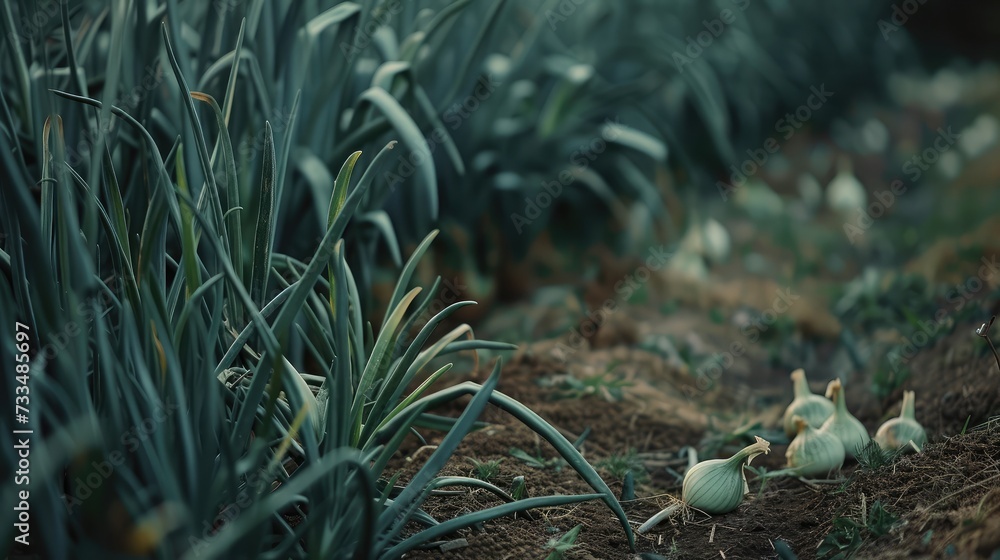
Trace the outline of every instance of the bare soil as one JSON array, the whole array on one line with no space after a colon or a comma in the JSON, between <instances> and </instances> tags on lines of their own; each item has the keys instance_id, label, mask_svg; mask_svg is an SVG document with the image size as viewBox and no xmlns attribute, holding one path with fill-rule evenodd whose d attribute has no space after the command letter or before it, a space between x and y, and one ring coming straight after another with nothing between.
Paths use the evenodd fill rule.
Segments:
<instances>
[{"instance_id":1,"label":"bare soil","mask_svg":"<svg viewBox=\"0 0 1000 560\"><path fill-rule=\"evenodd\" d=\"M711 517L699 514L665 523L644 535L637 535L636 550L673 558L776 558L775 541L784 541L799 558L812 558L837 517L859 518L877 500L901 521L886 535L877 538L862 531L863 542L857 557L989 558L1000 545L1000 421L990 418L1000 413L1000 374L984 340L961 328L917 355L906 384L880 401L871 394L870 381L861 377L846 380L848 404L873 434L882 420L898 413L903 388L917 391L917 417L931 438L923 453L904 456L894 463L874 470L847 463L841 480L828 484L809 484L793 478L768 479L762 492L759 480L749 473L750 495L736 511ZM682 475L686 461L677 454L683 446L703 446L707 439L759 421L761 430L773 430L791 394L787 371L768 367L764 349L750 344L746 355L726 372L725 383L702 390L689 371L654 352L613 341L610 348L593 348L586 342L568 356L558 348L571 347L572 334L530 344L504 367L499 390L528 405L572 440L589 429L582 451L595 466L613 456L633 452L648 474L636 487L636 499L622 503L634 529L680 495L679 480L668 468ZM446 552L436 549L411 553L410 558L545 558L551 551L546 544L581 523L584 528L567 558L634 558L617 519L601 502L589 502L582 505L538 511L531 517L501 518L455 536L468 544ZM505 488L515 476L525 476L530 496L589 492L589 488L570 468L533 468L511 456L514 447L546 459L558 457L553 448L507 414L493 409L485 418L491 426L468 436L442 474L471 475L473 468L467 457L481 461L502 460L495 483ZM742 335L736 327L711 321L703 314L679 312L665 317L646 305L623 308L613 316L628 318L629 340L655 333L700 333L704 344L723 349ZM609 370L614 378L627 383L617 401L599 390L567 399L559 387L559 374L586 380ZM438 520L500 503L486 492L474 491L465 496L433 497L425 507ZM429 454L414 438L396 465L407 479ZM822 390L823 366L837 351L834 341L818 341L814 390ZM783 466L785 445L779 443L753 464L775 470ZM616 494L622 482L606 469L598 469ZM719 449L723 457L744 444L739 439ZM615 329L621 321L608 320L600 329ZM482 380L483 370L470 378Z\"/></svg>"}]
</instances>

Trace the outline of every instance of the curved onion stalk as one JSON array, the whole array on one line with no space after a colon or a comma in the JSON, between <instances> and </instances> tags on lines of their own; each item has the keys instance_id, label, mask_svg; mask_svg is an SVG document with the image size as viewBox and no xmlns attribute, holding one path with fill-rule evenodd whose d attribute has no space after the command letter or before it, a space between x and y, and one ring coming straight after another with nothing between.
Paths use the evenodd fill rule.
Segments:
<instances>
[{"instance_id":1,"label":"curved onion stalk","mask_svg":"<svg viewBox=\"0 0 1000 560\"><path fill-rule=\"evenodd\" d=\"M883 450L906 452L912 449L919 452L926 443L927 437L924 428L916 421L914 411L915 395L914 391L905 391L901 411L899 417L888 420L879 427L874 439Z\"/></svg>"},{"instance_id":2,"label":"curved onion stalk","mask_svg":"<svg viewBox=\"0 0 1000 560\"><path fill-rule=\"evenodd\" d=\"M533 411L508 396L496 391L491 391L488 397L490 403L511 415L548 441L567 462L595 491L619 520L626 535L630 549L634 549L634 536L623 508L603 479L597 473L591 465L562 434L543 420ZM420 398L406 408L424 406L430 409L450 402L463 395L478 395L484 387L469 380ZM406 410L379 428L373 443L377 445L401 431L407 426ZM587 495L579 499L592 499L594 495ZM506 508L517 504L507 504L496 508ZM518 503L527 504L528 500L522 500ZM554 500L564 498L549 496ZM546 505L561 505L554 502ZM493 511L493 508L482 512Z\"/></svg>"},{"instance_id":3,"label":"curved onion stalk","mask_svg":"<svg viewBox=\"0 0 1000 560\"><path fill-rule=\"evenodd\" d=\"M863 424L847 410L841 382L839 378L830 382L827 389L827 396L833 401L835 408L833 415L825 421L819 430L837 436L843 444L847 455L854 458L857 454L870 440L869 434Z\"/></svg>"},{"instance_id":4,"label":"curved onion stalk","mask_svg":"<svg viewBox=\"0 0 1000 560\"><path fill-rule=\"evenodd\" d=\"M749 491L743 467L749 464L756 455L768 453L770 443L755 435L756 441L738 452L728 459L715 459L703 461L690 468L685 475L682 488L682 502L676 503L662 510L641 525L637 531L642 534L684 507L696 508L710 514L723 514L734 510L743 500L745 494Z\"/></svg>"},{"instance_id":5,"label":"curved onion stalk","mask_svg":"<svg viewBox=\"0 0 1000 560\"><path fill-rule=\"evenodd\" d=\"M817 430L812 427L801 416L795 415L794 420L797 430L797 434L795 438L790 444L786 452L787 465L800 476L820 476L840 468L843 464L845 457L845 449L839 438L835 435Z\"/></svg>"},{"instance_id":6,"label":"curved onion stalk","mask_svg":"<svg viewBox=\"0 0 1000 560\"><path fill-rule=\"evenodd\" d=\"M794 389L794 398L786 409L783 418L783 425L785 433L788 437L793 437L798 433L793 418L797 415L802 417L811 427L818 428L834 413L834 406L832 402L821 396L811 392L803 369L799 368L792 372L790 376Z\"/></svg>"}]
</instances>

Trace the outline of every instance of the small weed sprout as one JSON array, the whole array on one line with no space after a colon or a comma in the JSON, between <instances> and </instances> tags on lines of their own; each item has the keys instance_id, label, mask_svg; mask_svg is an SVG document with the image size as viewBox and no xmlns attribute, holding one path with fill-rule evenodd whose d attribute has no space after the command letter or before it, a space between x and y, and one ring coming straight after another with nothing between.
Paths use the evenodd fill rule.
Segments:
<instances>
[{"instance_id":1,"label":"small weed sprout","mask_svg":"<svg viewBox=\"0 0 1000 560\"><path fill-rule=\"evenodd\" d=\"M865 525L868 530L873 536L878 537L888 534L899 522L899 518L884 508L880 501L875 501L872 505L868 513L865 521Z\"/></svg>"},{"instance_id":2,"label":"small weed sprout","mask_svg":"<svg viewBox=\"0 0 1000 560\"><path fill-rule=\"evenodd\" d=\"M633 477L638 481L644 481L648 476L646 470L637 454L634 448L625 453L616 453L596 463L595 467L606 471L619 481L623 481L628 473L632 473Z\"/></svg>"},{"instance_id":3,"label":"small weed sprout","mask_svg":"<svg viewBox=\"0 0 1000 560\"><path fill-rule=\"evenodd\" d=\"M856 459L861 467L868 470L876 470L880 468L891 464L901 454L897 451L885 450L879 446L875 440L870 440L858 453Z\"/></svg>"},{"instance_id":4,"label":"small weed sprout","mask_svg":"<svg viewBox=\"0 0 1000 560\"><path fill-rule=\"evenodd\" d=\"M825 537L817 549L817 558L833 560L845 560L854 556L863 543L867 536L878 538L887 534L900 523L899 517L886 510L880 501L875 501L867 511L864 506L864 497L862 494L861 515L861 520L845 517L836 517L833 521L833 529Z\"/></svg>"},{"instance_id":5,"label":"small weed sprout","mask_svg":"<svg viewBox=\"0 0 1000 560\"><path fill-rule=\"evenodd\" d=\"M526 482L525 476L521 475L513 478L509 494L516 500L520 500L528 497Z\"/></svg>"},{"instance_id":6,"label":"small weed sprout","mask_svg":"<svg viewBox=\"0 0 1000 560\"><path fill-rule=\"evenodd\" d=\"M483 481L489 482L496 478L499 474L501 469L500 465L504 459L499 459L484 461L480 461L474 458L468 457L466 458L473 466L472 476Z\"/></svg>"},{"instance_id":7,"label":"small weed sprout","mask_svg":"<svg viewBox=\"0 0 1000 560\"><path fill-rule=\"evenodd\" d=\"M745 465L744 468L757 476L760 481L760 486L757 493L758 500L763 494L769 478L773 478L773 476L768 476L768 471L766 467L762 466L757 466Z\"/></svg>"},{"instance_id":8,"label":"small weed sprout","mask_svg":"<svg viewBox=\"0 0 1000 560\"><path fill-rule=\"evenodd\" d=\"M554 468L557 472L561 470L563 466L567 464L566 461L559 457L547 459L541 454L540 449L536 449L535 455L530 454L524 450L516 447L512 447L509 452L511 456L523 462L531 467L541 469Z\"/></svg>"},{"instance_id":9,"label":"small weed sprout","mask_svg":"<svg viewBox=\"0 0 1000 560\"><path fill-rule=\"evenodd\" d=\"M547 543L545 548L553 549L546 558L546 560L561 560L567 557L567 553L576 546L575 542L584 525L578 524L557 539L550 539Z\"/></svg>"},{"instance_id":10,"label":"small weed sprout","mask_svg":"<svg viewBox=\"0 0 1000 560\"><path fill-rule=\"evenodd\" d=\"M623 388L630 386L630 382L622 378L620 374L613 372L618 364L612 363L605 372L582 378L577 378L570 374L553 375L539 380L539 385L556 389L553 398L557 400L564 399L580 399L592 395L598 395L608 402L617 402L623 398Z\"/></svg>"},{"instance_id":11,"label":"small weed sprout","mask_svg":"<svg viewBox=\"0 0 1000 560\"><path fill-rule=\"evenodd\" d=\"M861 526L856 520L845 517L836 517L832 523L833 528L824 538L817 549L816 557L833 560L840 560L850 558L862 544Z\"/></svg>"}]
</instances>

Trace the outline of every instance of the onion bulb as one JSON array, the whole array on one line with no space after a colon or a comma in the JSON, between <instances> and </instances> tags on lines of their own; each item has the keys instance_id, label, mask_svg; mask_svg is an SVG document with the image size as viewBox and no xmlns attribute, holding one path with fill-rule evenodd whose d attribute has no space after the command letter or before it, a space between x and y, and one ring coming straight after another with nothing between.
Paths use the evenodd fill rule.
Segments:
<instances>
[{"instance_id":1,"label":"onion bulb","mask_svg":"<svg viewBox=\"0 0 1000 560\"><path fill-rule=\"evenodd\" d=\"M759 454L769 453L769 442L755 435L756 442L744 448L728 459L717 459L702 461L690 468L685 475L682 487L682 500L689 506L711 514L722 514L733 510L742 502L744 495L749 491L743 467Z\"/></svg>"},{"instance_id":2,"label":"onion bulb","mask_svg":"<svg viewBox=\"0 0 1000 560\"><path fill-rule=\"evenodd\" d=\"M827 399L811 392L803 369L799 368L792 372L790 376L793 383L794 397L791 403L787 407L783 417L783 425L785 433L790 438L795 436L798 431L793 420L794 416L801 416L811 427L818 428L834 413L833 403Z\"/></svg>"},{"instance_id":3,"label":"onion bulb","mask_svg":"<svg viewBox=\"0 0 1000 560\"><path fill-rule=\"evenodd\" d=\"M749 491L743 467L759 454L768 454L770 443L756 435L754 443L744 448L728 459L713 459L700 462L689 468L684 477L682 488L682 502L671 505L654 515L636 530L640 533L644 533L685 506L697 509L710 514L723 514L734 510L742 501L745 494Z\"/></svg>"},{"instance_id":4,"label":"onion bulb","mask_svg":"<svg viewBox=\"0 0 1000 560\"><path fill-rule=\"evenodd\" d=\"M915 395L913 391L904 391L902 407L899 417L888 420L879 427L874 439L883 450L890 451L903 451L914 450L919 451L926 444L927 438L924 428L916 421L914 411ZM909 445L912 440L913 446Z\"/></svg>"},{"instance_id":5,"label":"onion bulb","mask_svg":"<svg viewBox=\"0 0 1000 560\"><path fill-rule=\"evenodd\" d=\"M830 382L827 389L827 396L833 401L835 408L834 412L821 426L820 431L833 434L840 439L848 456L854 458L870 440L869 434L863 424L847 410L841 382L839 378Z\"/></svg>"},{"instance_id":6,"label":"onion bulb","mask_svg":"<svg viewBox=\"0 0 1000 560\"><path fill-rule=\"evenodd\" d=\"M797 429L797 435L787 448L786 455L788 467L793 468L799 476L816 476L825 475L831 471L841 468L845 458L845 449L839 438L835 435L817 430L808 424L801 416L795 415L794 422Z\"/></svg>"},{"instance_id":7,"label":"onion bulb","mask_svg":"<svg viewBox=\"0 0 1000 560\"><path fill-rule=\"evenodd\" d=\"M849 157L843 156L838 162L838 172L828 185L826 195L827 204L832 209L842 215L847 215L858 209L863 209L867 203L868 195L864 187L852 172L852 165Z\"/></svg>"}]
</instances>

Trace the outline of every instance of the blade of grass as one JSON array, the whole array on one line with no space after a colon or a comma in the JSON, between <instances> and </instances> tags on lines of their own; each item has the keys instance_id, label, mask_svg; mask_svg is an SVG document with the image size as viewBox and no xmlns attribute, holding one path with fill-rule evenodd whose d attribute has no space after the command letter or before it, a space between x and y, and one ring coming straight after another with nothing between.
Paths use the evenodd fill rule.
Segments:
<instances>
[{"instance_id":1,"label":"blade of grass","mask_svg":"<svg viewBox=\"0 0 1000 560\"><path fill-rule=\"evenodd\" d=\"M414 163L423 179L426 200L430 209L430 220L438 220L438 200L435 168L431 152L426 140L414 121L397 100L382 88L373 87L362 93L359 98L359 102L370 102L378 108L400 134L404 143L409 147L414 154L419 154L420 158Z\"/></svg>"},{"instance_id":2,"label":"blade of grass","mask_svg":"<svg viewBox=\"0 0 1000 560\"><path fill-rule=\"evenodd\" d=\"M329 206L327 222L326 226L330 227L340 214L343 208L354 167L357 161L361 155L361 151L356 151L344 162L335 180ZM336 291L330 290L329 301L330 309L333 314L336 314ZM334 285L333 266L332 264L328 266L328 274L330 285Z\"/></svg>"},{"instance_id":3,"label":"blade of grass","mask_svg":"<svg viewBox=\"0 0 1000 560\"><path fill-rule=\"evenodd\" d=\"M380 150L371 163L365 170L357 184L368 186L372 185L377 174L388 160L388 156L397 145L397 141L393 140L388 143ZM365 204L365 208L380 208L383 206L384 198L388 191L388 184L384 187L380 188L372 188L368 197L366 197Z\"/></svg>"},{"instance_id":4,"label":"blade of grass","mask_svg":"<svg viewBox=\"0 0 1000 560\"><path fill-rule=\"evenodd\" d=\"M399 276L393 293L388 304L387 309L393 309L398 305L407 289L413 274L419 262L439 232L435 229L428 233L411 255Z\"/></svg>"},{"instance_id":5,"label":"blade of grass","mask_svg":"<svg viewBox=\"0 0 1000 560\"><path fill-rule=\"evenodd\" d=\"M43 158L41 187L41 202L40 206L41 216L41 229L42 239L51 242L54 238L54 215L56 204L54 196L56 181L52 167L53 163L50 146L51 130L52 126L51 117L47 117L42 127L42 150L46 157ZM51 245L44 249L50 255L50 259L55 262L55 255L51 253L56 248Z\"/></svg>"},{"instance_id":6,"label":"blade of grass","mask_svg":"<svg viewBox=\"0 0 1000 560\"><path fill-rule=\"evenodd\" d=\"M376 547L382 549L395 540L421 504L427 487L454 452L458 445L470 430L489 402L491 396L499 381L502 364L498 359L490 376L482 386L477 386L478 390L464 410L455 425L445 436L426 462L410 481L391 506L386 509L380 517ZM390 550L381 557L393 558Z\"/></svg>"},{"instance_id":7,"label":"blade of grass","mask_svg":"<svg viewBox=\"0 0 1000 560\"><path fill-rule=\"evenodd\" d=\"M406 397L391 411L387 414L378 427L373 430L372 440L366 442L363 448L369 447L372 443L376 443L382 439L381 428L399 414L407 410L410 405L427 391L443 374L452 369L453 364L448 363L429 375L415 390ZM406 432L403 430L398 430L393 433Z\"/></svg>"},{"instance_id":8,"label":"blade of grass","mask_svg":"<svg viewBox=\"0 0 1000 560\"><path fill-rule=\"evenodd\" d=\"M404 540L386 551L380 558L385 559L398 558L422 544L490 520L520 512L543 507L557 507L602 498L602 494L583 494L581 495L536 497L528 498L463 515L443 522L433 527L424 530Z\"/></svg>"},{"instance_id":9,"label":"blade of grass","mask_svg":"<svg viewBox=\"0 0 1000 560\"><path fill-rule=\"evenodd\" d=\"M223 237L223 246L226 250L225 255L227 259L233 250L239 250L228 246L229 240L226 234L220 195L208 150L203 128L194 106L193 97L182 72L170 42L167 23L161 23L161 33L165 48L179 88L181 92L185 112L192 128L199 160L206 184L207 192L200 188L199 197L199 209L203 199L207 198L213 212L216 227L208 231L218 231ZM265 139L265 170L267 164L266 160L267 152Z\"/></svg>"},{"instance_id":10,"label":"blade of grass","mask_svg":"<svg viewBox=\"0 0 1000 560\"><path fill-rule=\"evenodd\" d=\"M667 146L658 138L639 130L620 123L609 123L602 124L600 131L601 136L611 142L628 147L645 154L656 161L665 162L668 154Z\"/></svg>"},{"instance_id":11,"label":"blade of grass","mask_svg":"<svg viewBox=\"0 0 1000 560\"><path fill-rule=\"evenodd\" d=\"M489 33L496 27L496 20L501 10L506 2L506 0L497 0L490 7L486 15L482 20L482 24L476 37L473 41L471 46L466 51L466 55L452 84L448 92L442 99L448 102L456 98L459 89L467 80L467 76L475 58ZM446 108L442 106L438 112L441 112Z\"/></svg>"},{"instance_id":12,"label":"blade of grass","mask_svg":"<svg viewBox=\"0 0 1000 560\"><path fill-rule=\"evenodd\" d=\"M222 113L224 116L223 121L227 127L229 124L233 105L235 98L235 93L239 70L239 65L245 33L246 23L245 16L241 21L236 43L233 52L233 59L230 71L223 103L223 109Z\"/></svg>"},{"instance_id":13,"label":"blade of grass","mask_svg":"<svg viewBox=\"0 0 1000 560\"><path fill-rule=\"evenodd\" d=\"M264 145L264 159L258 201L258 214L253 245L253 255L250 292L252 300L259 305L263 306L270 269L271 237L271 231L274 224L273 212L274 206L274 183L275 157L272 132L269 122L265 122Z\"/></svg>"},{"instance_id":14,"label":"blade of grass","mask_svg":"<svg viewBox=\"0 0 1000 560\"><path fill-rule=\"evenodd\" d=\"M534 412L514 399L500 392L493 391L490 396L490 402L511 415L548 441L576 472L596 491L601 494L603 500L619 519L626 533L630 547L634 550L634 536L623 509L607 485L593 467L563 435ZM478 395L481 386L472 382L463 382L420 399L410 406L425 405L428 410L449 402L463 395ZM390 431L397 425L398 421L386 424L384 429Z\"/></svg>"},{"instance_id":15,"label":"blade of grass","mask_svg":"<svg viewBox=\"0 0 1000 560\"><path fill-rule=\"evenodd\" d=\"M284 220L284 215L280 211L286 169L296 125L302 90L300 88L296 93L284 127L284 136L280 153L276 161L275 182L274 188L275 192L275 204L274 213L277 220ZM276 232L280 230L281 223L278 223L271 233L272 236L271 241L273 247Z\"/></svg>"},{"instance_id":16,"label":"blade of grass","mask_svg":"<svg viewBox=\"0 0 1000 560\"><path fill-rule=\"evenodd\" d=\"M68 1L60 1L60 15L62 23L63 38L68 60L71 79L77 89L77 93L83 95L87 93L86 80L79 67L73 42L68 7Z\"/></svg>"},{"instance_id":17,"label":"blade of grass","mask_svg":"<svg viewBox=\"0 0 1000 560\"><path fill-rule=\"evenodd\" d=\"M437 341L428 349L416 354L438 322L424 327L416 340L411 344L402 358L395 366L392 374L383 384L372 410L381 415L384 410L399 400L402 393L423 367L429 363L448 344L464 335L471 334L471 328L467 325L460 325ZM370 435L380 428L410 402L421 396L418 391L424 390L428 387L421 386L383 418L375 418L369 417L366 421L369 428L365 430L362 441L366 441ZM438 314L446 316L468 302L459 302ZM373 427L374 421L379 421L379 427ZM439 322L443 317L435 317Z\"/></svg>"},{"instance_id":18,"label":"blade of grass","mask_svg":"<svg viewBox=\"0 0 1000 560\"><path fill-rule=\"evenodd\" d=\"M355 390L350 416L353 420L351 442L353 446L358 447L362 433L363 414L369 390L376 381L381 381L380 374L383 368L383 361L389 359L388 352L392 347L398 333L397 329L410 304L420 291L419 287L409 292L394 309L384 324L360 379Z\"/></svg>"},{"instance_id":19,"label":"blade of grass","mask_svg":"<svg viewBox=\"0 0 1000 560\"><path fill-rule=\"evenodd\" d=\"M412 42L408 45L404 44L403 48L401 48L401 57L405 60L414 62L421 49L421 47L429 42L433 36L445 29L445 24L459 13L464 7L470 3L470 0L458 0L436 13L422 33L411 35L411 37L417 37L417 40Z\"/></svg>"},{"instance_id":20,"label":"blade of grass","mask_svg":"<svg viewBox=\"0 0 1000 560\"><path fill-rule=\"evenodd\" d=\"M383 210L376 210L364 214L359 218L358 222L371 224L380 232L388 249L393 262L394 266L398 267L402 266L401 256L398 241L393 228L391 219L388 213Z\"/></svg>"},{"instance_id":21,"label":"blade of grass","mask_svg":"<svg viewBox=\"0 0 1000 560\"><path fill-rule=\"evenodd\" d=\"M179 221L179 210L164 163L156 149L156 145L146 128L120 108L111 107L112 113L132 125L142 136L146 151L153 157L157 179L152 186L153 196L150 202L140 241L140 253L136 277L138 283L148 276L154 281L166 278L162 271L162 259L154 259L153 254L164 254L165 230L161 227L164 219L169 215ZM79 96L57 90L50 90L57 95L75 101L100 108L101 102L87 97ZM159 248L158 252L153 250Z\"/></svg>"},{"instance_id":22,"label":"blade of grass","mask_svg":"<svg viewBox=\"0 0 1000 560\"><path fill-rule=\"evenodd\" d=\"M34 121L33 117L31 88L28 68L21 45L21 35L17 32L11 10L11 3L3 2L3 9L0 13L3 17L7 37L10 45L9 54L18 86L20 87L21 95L20 117L26 132L29 137L33 136Z\"/></svg>"},{"instance_id":23,"label":"blade of grass","mask_svg":"<svg viewBox=\"0 0 1000 560\"><path fill-rule=\"evenodd\" d=\"M197 259L197 242L193 225L192 210L183 204L180 209L181 215L181 234L182 256L186 281L185 280L187 298L190 299L193 293L198 290L201 285L201 277ZM176 160L176 172L178 187L185 195L191 196L187 181L183 158L183 145L177 149Z\"/></svg>"},{"instance_id":24,"label":"blade of grass","mask_svg":"<svg viewBox=\"0 0 1000 560\"><path fill-rule=\"evenodd\" d=\"M195 99L209 104L216 117L216 122L219 129L219 144L222 150L222 164L225 170L226 194L225 200L222 206L224 226L224 230L228 235L229 258L234 269L247 284L250 280L245 275L242 241L242 208L240 204L240 192L234 154L228 128L223 112L214 98L210 95L199 92L192 92L191 96ZM239 325L243 324L243 315L241 306L233 306L231 313L235 323ZM213 155L213 167L215 159Z\"/></svg>"},{"instance_id":25,"label":"blade of grass","mask_svg":"<svg viewBox=\"0 0 1000 560\"><path fill-rule=\"evenodd\" d=\"M375 485L369 476L367 464L358 458L354 450L334 450L318 462L305 467L277 489L244 512L231 523L226 523L221 531L215 534L205 547L190 551L184 556L184 560L197 560L203 557L223 557L245 536L258 527L274 514L301 500L308 489L336 469L348 467L359 479L355 485L362 494L359 502L366 507L357 515L366 516L367 505L374 502L374 497L366 494ZM369 524L362 516L363 522L360 529L362 539L372 532Z\"/></svg>"}]
</instances>

